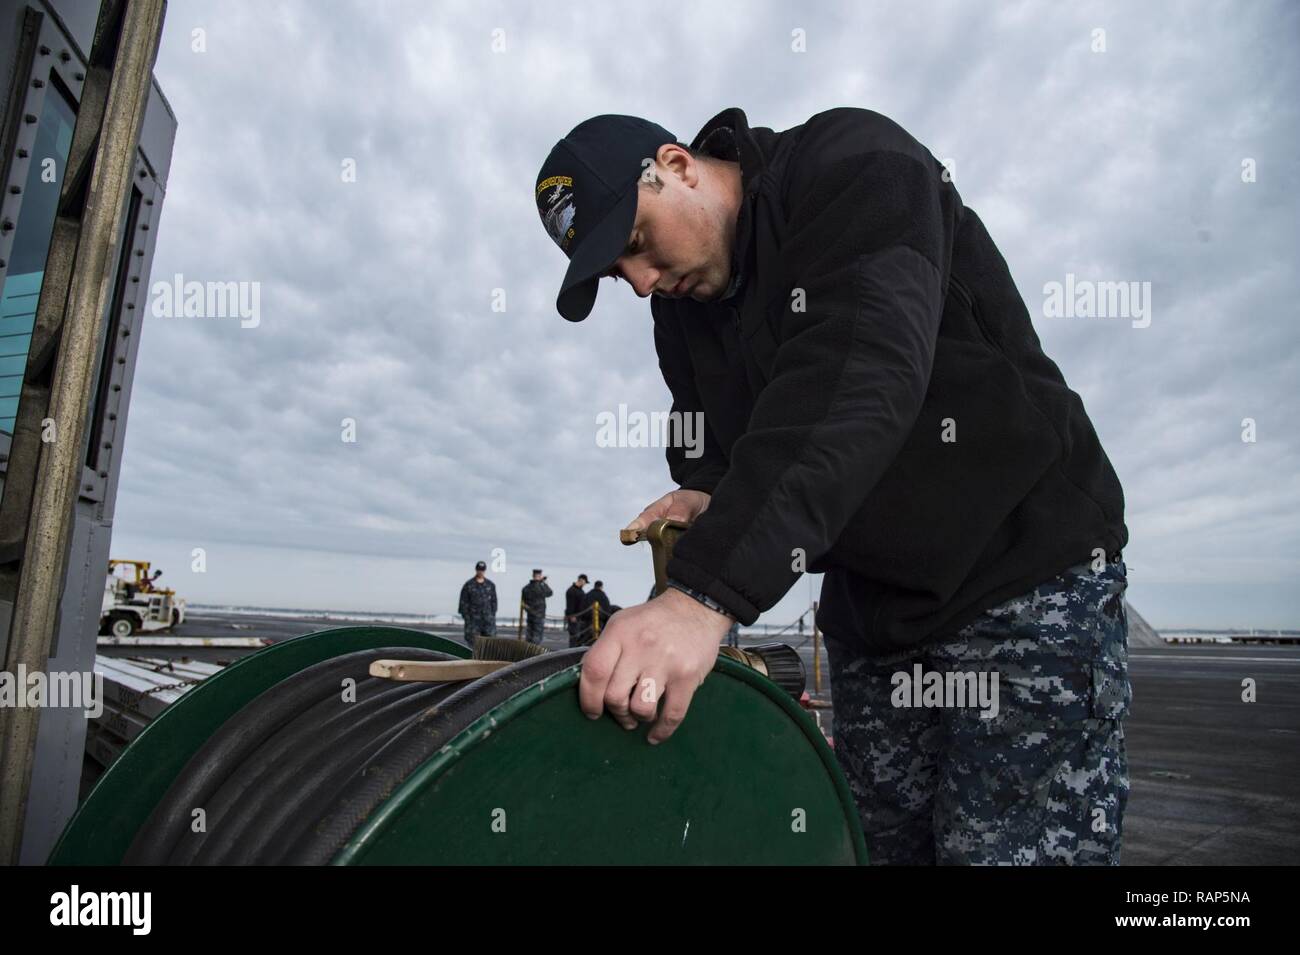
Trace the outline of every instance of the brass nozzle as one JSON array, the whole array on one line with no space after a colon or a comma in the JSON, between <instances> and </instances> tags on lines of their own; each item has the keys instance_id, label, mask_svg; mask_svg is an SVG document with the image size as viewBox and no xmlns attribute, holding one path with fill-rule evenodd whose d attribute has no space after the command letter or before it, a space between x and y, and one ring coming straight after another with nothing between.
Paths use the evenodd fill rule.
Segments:
<instances>
[{"instance_id":1,"label":"brass nozzle","mask_svg":"<svg viewBox=\"0 0 1300 955\"><path fill-rule=\"evenodd\" d=\"M679 537L691 526L689 522L661 518L651 522L647 528L639 530L630 530L624 529L620 531L620 541L627 546L644 540L650 541L655 579L655 596L662 594L667 588L667 577L666 566L671 558L674 545Z\"/></svg>"}]
</instances>

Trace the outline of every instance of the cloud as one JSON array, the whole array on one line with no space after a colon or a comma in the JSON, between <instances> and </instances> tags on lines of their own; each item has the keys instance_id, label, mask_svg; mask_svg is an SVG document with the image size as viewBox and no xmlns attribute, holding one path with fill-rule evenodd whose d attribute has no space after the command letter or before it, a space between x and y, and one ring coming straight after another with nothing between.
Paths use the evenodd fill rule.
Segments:
<instances>
[{"instance_id":1,"label":"cloud","mask_svg":"<svg viewBox=\"0 0 1300 955\"><path fill-rule=\"evenodd\" d=\"M448 611L474 560L502 546L520 586L532 565L604 576L617 603L640 601L651 579L648 552L616 544L616 529L671 485L659 449L598 449L595 416L620 404L653 412L670 404L654 356L649 309L625 284L604 283L592 318L571 326L553 308L566 260L541 228L529 191L555 139L601 111L643 114L686 139L723 107L742 106L753 124L787 129L834 105L866 106L892 117L954 167L960 195L984 219L1015 276L1045 348L1082 398L1126 489L1132 600L1155 625L1296 625L1298 541L1296 268L1297 10L1285 4L1071 5L712 3L690 9L592 3L546 7L485 3L170 3L156 73L181 122L151 279L260 282L261 321L148 318L141 347L115 525L119 540L184 559L190 546L216 546L231 558L187 585L192 599L254 603L270 591L287 606ZM1043 284L1077 278L1152 283L1152 324L1042 318ZM816 592L802 581L766 619L785 624L809 604ZM1217 597L1184 616L1185 599L1212 580ZM259 555L257 579L241 571L239 555ZM1257 420L1258 442L1240 440L1245 417ZM190 48L194 28L206 29L206 53ZM1240 180L1246 158L1257 162L1257 182ZM793 30L804 30L807 53L791 51ZM1094 28L1106 30L1106 52L1093 52ZM343 442L344 418L355 421L356 442Z\"/></svg>"}]
</instances>

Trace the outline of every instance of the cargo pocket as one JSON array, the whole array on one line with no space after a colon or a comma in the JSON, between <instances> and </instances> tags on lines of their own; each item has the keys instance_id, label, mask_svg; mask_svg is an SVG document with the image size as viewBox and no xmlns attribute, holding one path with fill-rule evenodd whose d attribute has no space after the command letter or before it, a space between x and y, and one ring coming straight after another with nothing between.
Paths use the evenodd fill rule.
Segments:
<instances>
[{"instance_id":1,"label":"cargo pocket","mask_svg":"<svg viewBox=\"0 0 1300 955\"><path fill-rule=\"evenodd\" d=\"M1091 708L1094 719L1124 719L1131 709L1132 693L1129 675L1127 645L1128 622L1123 597L1127 584L1123 563L1110 565L1104 575L1108 577L1108 587L1098 614L1099 628L1094 642L1092 666Z\"/></svg>"}]
</instances>

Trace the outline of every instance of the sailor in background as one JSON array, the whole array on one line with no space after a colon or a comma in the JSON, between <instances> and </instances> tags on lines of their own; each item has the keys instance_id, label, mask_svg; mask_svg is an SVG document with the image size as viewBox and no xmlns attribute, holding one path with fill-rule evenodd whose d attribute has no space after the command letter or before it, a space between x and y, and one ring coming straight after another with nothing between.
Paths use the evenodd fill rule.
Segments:
<instances>
[{"instance_id":1,"label":"sailor in background","mask_svg":"<svg viewBox=\"0 0 1300 955\"><path fill-rule=\"evenodd\" d=\"M486 563L480 560L476 565L474 577L466 581L461 590L458 611L464 620L464 638L467 645L472 648L475 635L496 636L496 616L498 608L498 600L494 583L485 577Z\"/></svg>"},{"instance_id":2,"label":"sailor in background","mask_svg":"<svg viewBox=\"0 0 1300 955\"><path fill-rule=\"evenodd\" d=\"M602 628L615 609L608 596L603 589L603 581L598 580L594 582L592 590L584 595L582 604L578 615L579 625L579 632L576 638L576 645L586 645L592 643L595 624L593 609L596 605L600 605L600 620Z\"/></svg>"},{"instance_id":3,"label":"sailor in background","mask_svg":"<svg viewBox=\"0 0 1300 955\"><path fill-rule=\"evenodd\" d=\"M582 608L588 577L584 574L579 574L575 582L566 591L565 619L569 635L569 644L571 648L579 645L578 638L580 628L579 617Z\"/></svg>"},{"instance_id":4,"label":"sailor in background","mask_svg":"<svg viewBox=\"0 0 1300 955\"><path fill-rule=\"evenodd\" d=\"M546 608L546 601L553 593L541 569L533 569L532 578L522 589L521 596L526 613L527 626L526 639L529 643L542 644Z\"/></svg>"}]
</instances>

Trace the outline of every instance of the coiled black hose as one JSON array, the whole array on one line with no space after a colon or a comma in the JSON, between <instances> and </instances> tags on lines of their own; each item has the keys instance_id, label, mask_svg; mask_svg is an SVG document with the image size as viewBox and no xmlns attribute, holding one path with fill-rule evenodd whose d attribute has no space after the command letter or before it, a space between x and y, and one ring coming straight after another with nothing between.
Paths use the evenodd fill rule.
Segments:
<instances>
[{"instance_id":1,"label":"coiled black hose","mask_svg":"<svg viewBox=\"0 0 1300 955\"><path fill-rule=\"evenodd\" d=\"M449 655L417 647L386 647L347 654L310 666L269 688L224 723L191 757L135 836L123 859L124 864L158 865L167 863L175 850L181 858L197 851L197 846L180 848L181 843L202 843L214 830L205 818L205 832L193 832L191 828L195 809L203 809L206 816L208 804L225 782L273 736L306 711L321 703L336 702L338 719L345 720L356 714L349 707L374 705L374 700L362 698L360 687L370 681L369 666L373 660L388 658L431 660L453 660ZM342 680L353 679L359 690L356 704L342 702ZM408 692L416 692L428 684L404 684Z\"/></svg>"},{"instance_id":2,"label":"coiled black hose","mask_svg":"<svg viewBox=\"0 0 1300 955\"><path fill-rule=\"evenodd\" d=\"M470 683L397 682L369 676L369 664L378 659L447 660L449 655L411 647L389 647L348 654L302 670L263 693L228 720L192 757L135 837L123 861L128 864L327 864L406 778L461 731L511 695L579 661L587 648L545 654L513 664ZM342 701L341 680L356 679L355 702ZM204 832L193 832L190 825L196 808L204 809Z\"/></svg>"},{"instance_id":3,"label":"coiled black hose","mask_svg":"<svg viewBox=\"0 0 1300 955\"><path fill-rule=\"evenodd\" d=\"M328 865L362 825L416 769L464 729L499 704L529 686L580 661L588 648L575 648L528 658L463 686L438 706L427 708L410 721L351 778L335 800L331 809L307 830L285 854L270 861L280 864Z\"/></svg>"},{"instance_id":4,"label":"coiled black hose","mask_svg":"<svg viewBox=\"0 0 1300 955\"><path fill-rule=\"evenodd\" d=\"M318 703L276 733L233 773L211 798L207 807L208 839L181 843L168 859L171 864L246 864L256 862L259 851L282 825L295 827L303 801L312 793L335 793L346 777L410 717L454 691L454 684L395 683L379 677L357 684L357 702L341 703L337 696Z\"/></svg>"}]
</instances>

